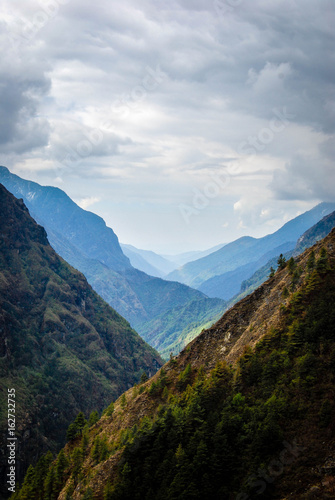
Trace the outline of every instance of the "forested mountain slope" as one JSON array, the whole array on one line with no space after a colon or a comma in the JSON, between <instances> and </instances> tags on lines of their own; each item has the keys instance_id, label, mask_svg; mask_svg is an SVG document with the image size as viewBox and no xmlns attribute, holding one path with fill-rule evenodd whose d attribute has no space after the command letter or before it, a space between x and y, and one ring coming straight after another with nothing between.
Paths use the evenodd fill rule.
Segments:
<instances>
[{"instance_id":1,"label":"forested mountain slope","mask_svg":"<svg viewBox=\"0 0 335 500\"><path fill-rule=\"evenodd\" d=\"M75 499L134 500L210 499L245 500L250 498L281 499L334 498L335 442L335 229L328 236L296 259L292 259L252 294L227 311L219 321L192 341L175 359L171 359L153 378L129 390L114 403L95 426L69 442L62 456L46 467L48 480L42 481L41 468L31 469L22 490L14 499Z\"/></svg>"},{"instance_id":2,"label":"forested mountain slope","mask_svg":"<svg viewBox=\"0 0 335 500\"><path fill-rule=\"evenodd\" d=\"M21 199L17 200L0 183L0 350L1 448L6 443L7 401L7 388L14 388L16 393L16 414L18 444L18 467L20 471L46 449L57 450L65 441L65 431L80 409L87 415L94 410L101 411L115 398L138 381L143 371L153 374L163 364L157 352L144 342L125 320L93 291L83 275L66 263L50 246L44 228L35 223ZM6 453L1 455L2 466L1 485L5 486L3 462L6 458Z\"/></svg>"}]
</instances>

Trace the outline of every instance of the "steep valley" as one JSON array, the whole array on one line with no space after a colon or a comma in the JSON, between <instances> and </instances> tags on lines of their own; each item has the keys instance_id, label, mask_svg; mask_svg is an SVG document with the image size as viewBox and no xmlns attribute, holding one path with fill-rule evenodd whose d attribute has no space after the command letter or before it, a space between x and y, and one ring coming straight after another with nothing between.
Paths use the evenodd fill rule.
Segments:
<instances>
[{"instance_id":1,"label":"steep valley","mask_svg":"<svg viewBox=\"0 0 335 500\"><path fill-rule=\"evenodd\" d=\"M65 449L66 465L60 468L60 456L49 468L49 476L60 470L57 481L47 483L49 489L58 499L174 499L179 498L245 500L251 498L282 499L334 498L335 444L335 384L335 229L329 235L297 258L289 261L253 293L236 304L211 328L203 332L149 380L127 390L92 428L68 443ZM16 498L43 498L36 485L42 483L38 469L33 469Z\"/></svg>"}]
</instances>

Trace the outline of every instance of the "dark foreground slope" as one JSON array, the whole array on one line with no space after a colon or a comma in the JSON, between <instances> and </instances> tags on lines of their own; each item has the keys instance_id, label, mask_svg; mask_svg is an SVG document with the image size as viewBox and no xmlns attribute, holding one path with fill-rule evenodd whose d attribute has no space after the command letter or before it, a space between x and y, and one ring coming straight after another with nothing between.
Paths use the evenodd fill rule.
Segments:
<instances>
[{"instance_id":1,"label":"dark foreground slope","mask_svg":"<svg viewBox=\"0 0 335 500\"><path fill-rule=\"evenodd\" d=\"M90 431L68 443L65 449L66 462L61 454L52 465L47 466L49 481L43 481L40 467L30 471L22 490L14 499L58 499L151 500L193 499L204 500L289 499L334 498L335 445L335 235L335 229L330 235L277 273L253 293L234 306L211 328L201 334L186 347L177 358L171 360L150 380L127 391Z\"/></svg>"},{"instance_id":2,"label":"dark foreground slope","mask_svg":"<svg viewBox=\"0 0 335 500\"><path fill-rule=\"evenodd\" d=\"M14 388L16 393L16 425L19 447L17 451L18 465L21 469L48 448L55 450L64 444L66 429L80 409L87 415L94 410L101 411L112 400L138 381L143 370L154 374L161 365L160 356L141 339L128 323L100 298L91 288L82 274L75 270L54 252L48 242L45 230L34 221L22 201L15 198L0 184L0 366L1 438L6 438L7 388ZM2 440L2 466L7 452Z\"/></svg>"}]
</instances>

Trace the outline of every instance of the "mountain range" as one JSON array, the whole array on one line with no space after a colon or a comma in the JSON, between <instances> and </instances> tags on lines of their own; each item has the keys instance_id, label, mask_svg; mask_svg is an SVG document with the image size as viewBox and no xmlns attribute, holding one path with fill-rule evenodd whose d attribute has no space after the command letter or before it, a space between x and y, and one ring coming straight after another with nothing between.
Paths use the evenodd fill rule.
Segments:
<instances>
[{"instance_id":1,"label":"mountain range","mask_svg":"<svg viewBox=\"0 0 335 500\"><path fill-rule=\"evenodd\" d=\"M168 274L184 264L204 257L214 252L225 245L223 243L202 251L192 251L174 255L160 255L151 251L138 249L132 245L126 244L121 244L121 247L124 253L130 260L132 266L153 276L164 277Z\"/></svg>"},{"instance_id":2,"label":"mountain range","mask_svg":"<svg viewBox=\"0 0 335 500\"><path fill-rule=\"evenodd\" d=\"M162 360L156 351L144 342L123 318L92 290L85 277L65 262L50 246L45 230L33 220L22 200L18 200L0 184L0 403L0 422L1 450L6 449L7 413L7 388L14 388L16 396L15 414L17 423L18 455L18 469L22 472L31 459L47 449L55 452L64 444L66 430L80 409L87 414L94 411L100 412L114 399L139 380L143 372L153 375L162 364ZM2 488L6 485L4 461L7 455L3 452L0 457Z\"/></svg>"},{"instance_id":3,"label":"mountain range","mask_svg":"<svg viewBox=\"0 0 335 500\"><path fill-rule=\"evenodd\" d=\"M177 280L201 291L211 297L218 297L227 301L240 291L241 282L251 277L255 271L268 262L269 259L294 249L299 238L324 216L328 215L335 210L335 203L320 203L319 205L288 222L274 233L257 239L248 236L240 238L205 257L188 263L166 276L166 279Z\"/></svg>"},{"instance_id":4,"label":"mountain range","mask_svg":"<svg viewBox=\"0 0 335 500\"><path fill-rule=\"evenodd\" d=\"M301 254L305 250L328 235L335 226L335 212L332 213L324 217L318 222L304 233L298 240L294 249L284 253L283 256L287 261L293 256L295 257ZM235 296L231 298L228 304L230 306L234 304L249 294L262 284L268 277L271 272L271 268L276 270L278 257L276 257L269 260L266 264L259 268L257 270L251 277L243 281L239 292Z\"/></svg>"},{"instance_id":5,"label":"mountain range","mask_svg":"<svg viewBox=\"0 0 335 500\"><path fill-rule=\"evenodd\" d=\"M102 218L90 212L83 210L68 197L65 192L57 188L41 186L37 183L25 180L13 174L5 167L0 167L0 182L15 196L23 199L34 219L46 229L50 243L57 253L73 266L84 274L95 291L124 317L128 320L135 329L140 330L144 340L150 335L152 322L164 322L165 315L170 312L170 325L182 345L186 327L189 335L189 326L185 317L178 315L186 305L195 311L191 321L196 325L194 335L198 332L197 327L204 322L208 322L224 311L226 303L222 300L211 299L201 292L178 282L167 281L149 275L133 267L128 258L123 253L117 237L111 228L108 228ZM164 355L169 356L170 346L168 340L164 345ZM154 345L160 350L162 340Z\"/></svg>"},{"instance_id":6,"label":"mountain range","mask_svg":"<svg viewBox=\"0 0 335 500\"><path fill-rule=\"evenodd\" d=\"M164 358L168 359L170 353L176 354L190 341L219 318L226 309L264 281L271 266L275 267L279 255L291 256L300 237L324 216L335 210L335 203L321 203L309 211L288 222L276 232L261 238L243 237L233 242L215 247L202 252L191 252L174 256L163 256L128 245L123 245L123 251L113 230L107 227L102 218L79 207L60 189L40 185L11 174L6 167L0 167L0 180L16 197L22 197L36 221L45 227L52 247L66 260L85 275L91 286L139 332L143 339L159 351ZM148 274L136 268L133 264L159 275L186 259L191 260L162 279Z\"/></svg>"},{"instance_id":7,"label":"mountain range","mask_svg":"<svg viewBox=\"0 0 335 500\"><path fill-rule=\"evenodd\" d=\"M225 313L219 321L192 341L177 357L171 359L149 380L126 391L91 429L70 439L64 450L51 462L42 457L36 467L31 467L20 492L16 493L15 500L74 499L135 500L212 499L243 500L261 498L299 500L317 498L334 499L335 443L335 407L334 403L335 349L335 229L330 234L298 257L283 264L271 278Z\"/></svg>"}]
</instances>

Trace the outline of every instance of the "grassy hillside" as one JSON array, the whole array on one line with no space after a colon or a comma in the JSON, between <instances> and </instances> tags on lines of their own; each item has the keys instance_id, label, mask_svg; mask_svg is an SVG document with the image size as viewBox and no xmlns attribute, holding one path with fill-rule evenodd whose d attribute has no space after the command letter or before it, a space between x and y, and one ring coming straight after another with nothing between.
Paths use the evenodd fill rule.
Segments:
<instances>
[{"instance_id":1,"label":"grassy hillside","mask_svg":"<svg viewBox=\"0 0 335 500\"><path fill-rule=\"evenodd\" d=\"M221 300L217 300L216 314L213 308L213 300L205 298L202 301L196 300L183 306L176 307L163 313L155 319L139 327L138 330L146 342L147 342L160 352L164 359L168 359L171 353L176 355L192 340L204 329L210 326L221 317L226 307Z\"/></svg>"},{"instance_id":2,"label":"grassy hillside","mask_svg":"<svg viewBox=\"0 0 335 500\"><path fill-rule=\"evenodd\" d=\"M84 431L67 445L64 451L51 465L44 466L48 473L44 481L41 473L42 465L31 471L16 499L102 499L106 500L147 499L231 499L245 500L250 498L283 499L334 498L335 407L334 403L335 355L335 230L328 237L281 270L252 294L234 306L212 327L201 334L186 347L177 358L171 360L150 380L127 391L91 430Z\"/></svg>"}]
</instances>

